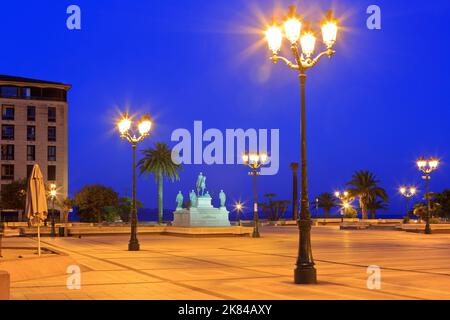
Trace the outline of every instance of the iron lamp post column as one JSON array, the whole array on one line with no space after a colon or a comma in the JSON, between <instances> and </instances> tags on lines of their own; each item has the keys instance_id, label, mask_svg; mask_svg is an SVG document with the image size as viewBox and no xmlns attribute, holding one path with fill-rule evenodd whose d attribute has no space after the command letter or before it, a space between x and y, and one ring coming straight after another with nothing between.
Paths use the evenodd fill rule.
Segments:
<instances>
[{"instance_id":1,"label":"iron lamp post column","mask_svg":"<svg viewBox=\"0 0 450 320\"><path fill-rule=\"evenodd\" d=\"M301 190L300 213L300 218L298 222L299 230L299 245L298 256L295 270L294 271L294 281L298 284L313 284L317 282L317 278L314 260L313 259L311 245L311 219L309 207L307 177L307 167L306 144L306 96L305 92L306 82L306 75L301 67L301 72L299 76L301 89Z\"/></svg>"},{"instance_id":2,"label":"iron lamp post column","mask_svg":"<svg viewBox=\"0 0 450 320\"><path fill-rule=\"evenodd\" d=\"M425 234L431 234L430 218L431 204L429 194L429 183L430 177L429 173L426 173L425 177L426 183L426 198L427 204L426 217Z\"/></svg>"},{"instance_id":3,"label":"iron lamp post column","mask_svg":"<svg viewBox=\"0 0 450 320\"><path fill-rule=\"evenodd\" d=\"M51 230L51 237L55 237L56 236L55 223L55 199L56 198L52 197L52 213Z\"/></svg>"},{"instance_id":4,"label":"iron lamp post column","mask_svg":"<svg viewBox=\"0 0 450 320\"><path fill-rule=\"evenodd\" d=\"M51 237L55 237L56 236L55 223L55 216L54 218L55 210L55 200L57 193L57 189L56 184L52 183L50 186L50 195L52 203L51 218L51 231L50 235Z\"/></svg>"},{"instance_id":5,"label":"iron lamp post column","mask_svg":"<svg viewBox=\"0 0 450 320\"><path fill-rule=\"evenodd\" d=\"M254 226L252 236L254 238L258 238L260 237L259 228L258 224L259 224L258 208L257 199L257 181L256 183L258 173L255 168L252 173L254 178L253 184L254 190Z\"/></svg>"},{"instance_id":6,"label":"iron lamp post column","mask_svg":"<svg viewBox=\"0 0 450 320\"><path fill-rule=\"evenodd\" d=\"M133 154L132 159L132 201L131 224L131 233L128 248L129 251L140 251L140 246L139 242L137 238L137 217L136 194L136 151L137 143L132 143L132 150Z\"/></svg>"}]
</instances>

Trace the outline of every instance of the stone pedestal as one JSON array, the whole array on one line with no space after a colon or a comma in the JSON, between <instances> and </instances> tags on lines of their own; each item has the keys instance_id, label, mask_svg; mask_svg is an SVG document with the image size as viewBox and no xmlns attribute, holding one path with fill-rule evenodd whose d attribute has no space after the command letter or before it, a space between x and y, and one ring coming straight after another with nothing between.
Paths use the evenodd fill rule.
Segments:
<instances>
[{"instance_id":1,"label":"stone pedestal","mask_svg":"<svg viewBox=\"0 0 450 320\"><path fill-rule=\"evenodd\" d=\"M173 226L180 227L227 227L231 226L229 219L229 211L224 207L218 208L214 208L211 203L212 199L209 195L198 197L197 202L197 206L189 209L179 209L174 212L174 217Z\"/></svg>"}]
</instances>

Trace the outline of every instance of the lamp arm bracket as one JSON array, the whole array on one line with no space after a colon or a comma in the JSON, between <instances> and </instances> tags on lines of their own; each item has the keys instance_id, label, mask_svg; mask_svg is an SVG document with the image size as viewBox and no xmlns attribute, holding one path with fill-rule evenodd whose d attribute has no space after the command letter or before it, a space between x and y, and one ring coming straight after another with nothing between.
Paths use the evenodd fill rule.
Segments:
<instances>
[{"instance_id":1,"label":"lamp arm bracket","mask_svg":"<svg viewBox=\"0 0 450 320\"><path fill-rule=\"evenodd\" d=\"M275 65L280 60L284 62L288 67L294 70L299 70L299 66L298 65L291 62L291 61L284 57L276 55L275 55L270 58L273 62Z\"/></svg>"},{"instance_id":2,"label":"lamp arm bracket","mask_svg":"<svg viewBox=\"0 0 450 320\"><path fill-rule=\"evenodd\" d=\"M322 57L327 56L330 58L337 52L330 48L325 51L324 51L319 54L313 59L309 57L305 58L304 58L302 54L301 60L302 66L304 69L308 69L316 65Z\"/></svg>"}]
</instances>

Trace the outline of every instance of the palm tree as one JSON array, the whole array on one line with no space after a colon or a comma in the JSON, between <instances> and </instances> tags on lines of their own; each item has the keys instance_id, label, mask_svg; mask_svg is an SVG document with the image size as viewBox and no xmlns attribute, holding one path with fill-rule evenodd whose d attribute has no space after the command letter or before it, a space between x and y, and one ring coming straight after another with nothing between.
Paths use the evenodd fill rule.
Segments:
<instances>
[{"instance_id":1,"label":"palm tree","mask_svg":"<svg viewBox=\"0 0 450 320\"><path fill-rule=\"evenodd\" d=\"M334 207L337 207L338 205L339 204L335 201L338 200L330 193L322 193L317 197L318 201L318 206L319 208L323 208L325 214L325 218L328 218L330 210Z\"/></svg>"},{"instance_id":2,"label":"palm tree","mask_svg":"<svg viewBox=\"0 0 450 320\"><path fill-rule=\"evenodd\" d=\"M183 169L181 165L172 162L171 151L166 143L156 143L154 146L142 151L143 157L138 163L138 167L140 168L140 175L145 174L148 176L153 174L158 185L158 223L161 224L163 217L163 181L164 177L169 178L172 182L179 179L179 170Z\"/></svg>"},{"instance_id":3,"label":"palm tree","mask_svg":"<svg viewBox=\"0 0 450 320\"><path fill-rule=\"evenodd\" d=\"M362 213L362 218L367 220L368 216L368 209L367 205L372 198L381 198L383 201L388 202L388 196L386 192L383 188L379 187L380 180L377 180L375 175L367 170L365 171L361 170L355 172L352 177L352 180L345 185L353 186L347 190L351 196L359 197L359 203Z\"/></svg>"},{"instance_id":4,"label":"palm tree","mask_svg":"<svg viewBox=\"0 0 450 320\"><path fill-rule=\"evenodd\" d=\"M370 213L371 219L375 219L376 215L376 211L381 210L387 210L388 206L386 202L385 201L381 199L377 200L377 198L371 198L367 204L367 208Z\"/></svg>"}]
</instances>

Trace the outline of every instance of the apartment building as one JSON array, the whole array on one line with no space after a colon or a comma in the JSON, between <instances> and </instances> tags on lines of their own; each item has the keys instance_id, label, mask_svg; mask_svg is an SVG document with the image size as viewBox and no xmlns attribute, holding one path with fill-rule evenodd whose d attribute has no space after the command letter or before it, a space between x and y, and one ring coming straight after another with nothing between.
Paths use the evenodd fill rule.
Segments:
<instances>
[{"instance_id":1,"label":"apartment building","mask_svg":"<svg viewBox=\"0 0 450 320\"><path fill-rule=\"evenodd\" d=\"M12 76L0 75L1 137L1 157L0 161L1 167L0 188L12 181L27 178L31 173L34 164L39 164L46 183L55 183L58 188L58 197L68 197L68 113L67 94L72 86L66 84ZM16 212L16 219L21 220L21 212ZM8 213L2 212L3 217Z\"/></svg>"}]
</instances>

